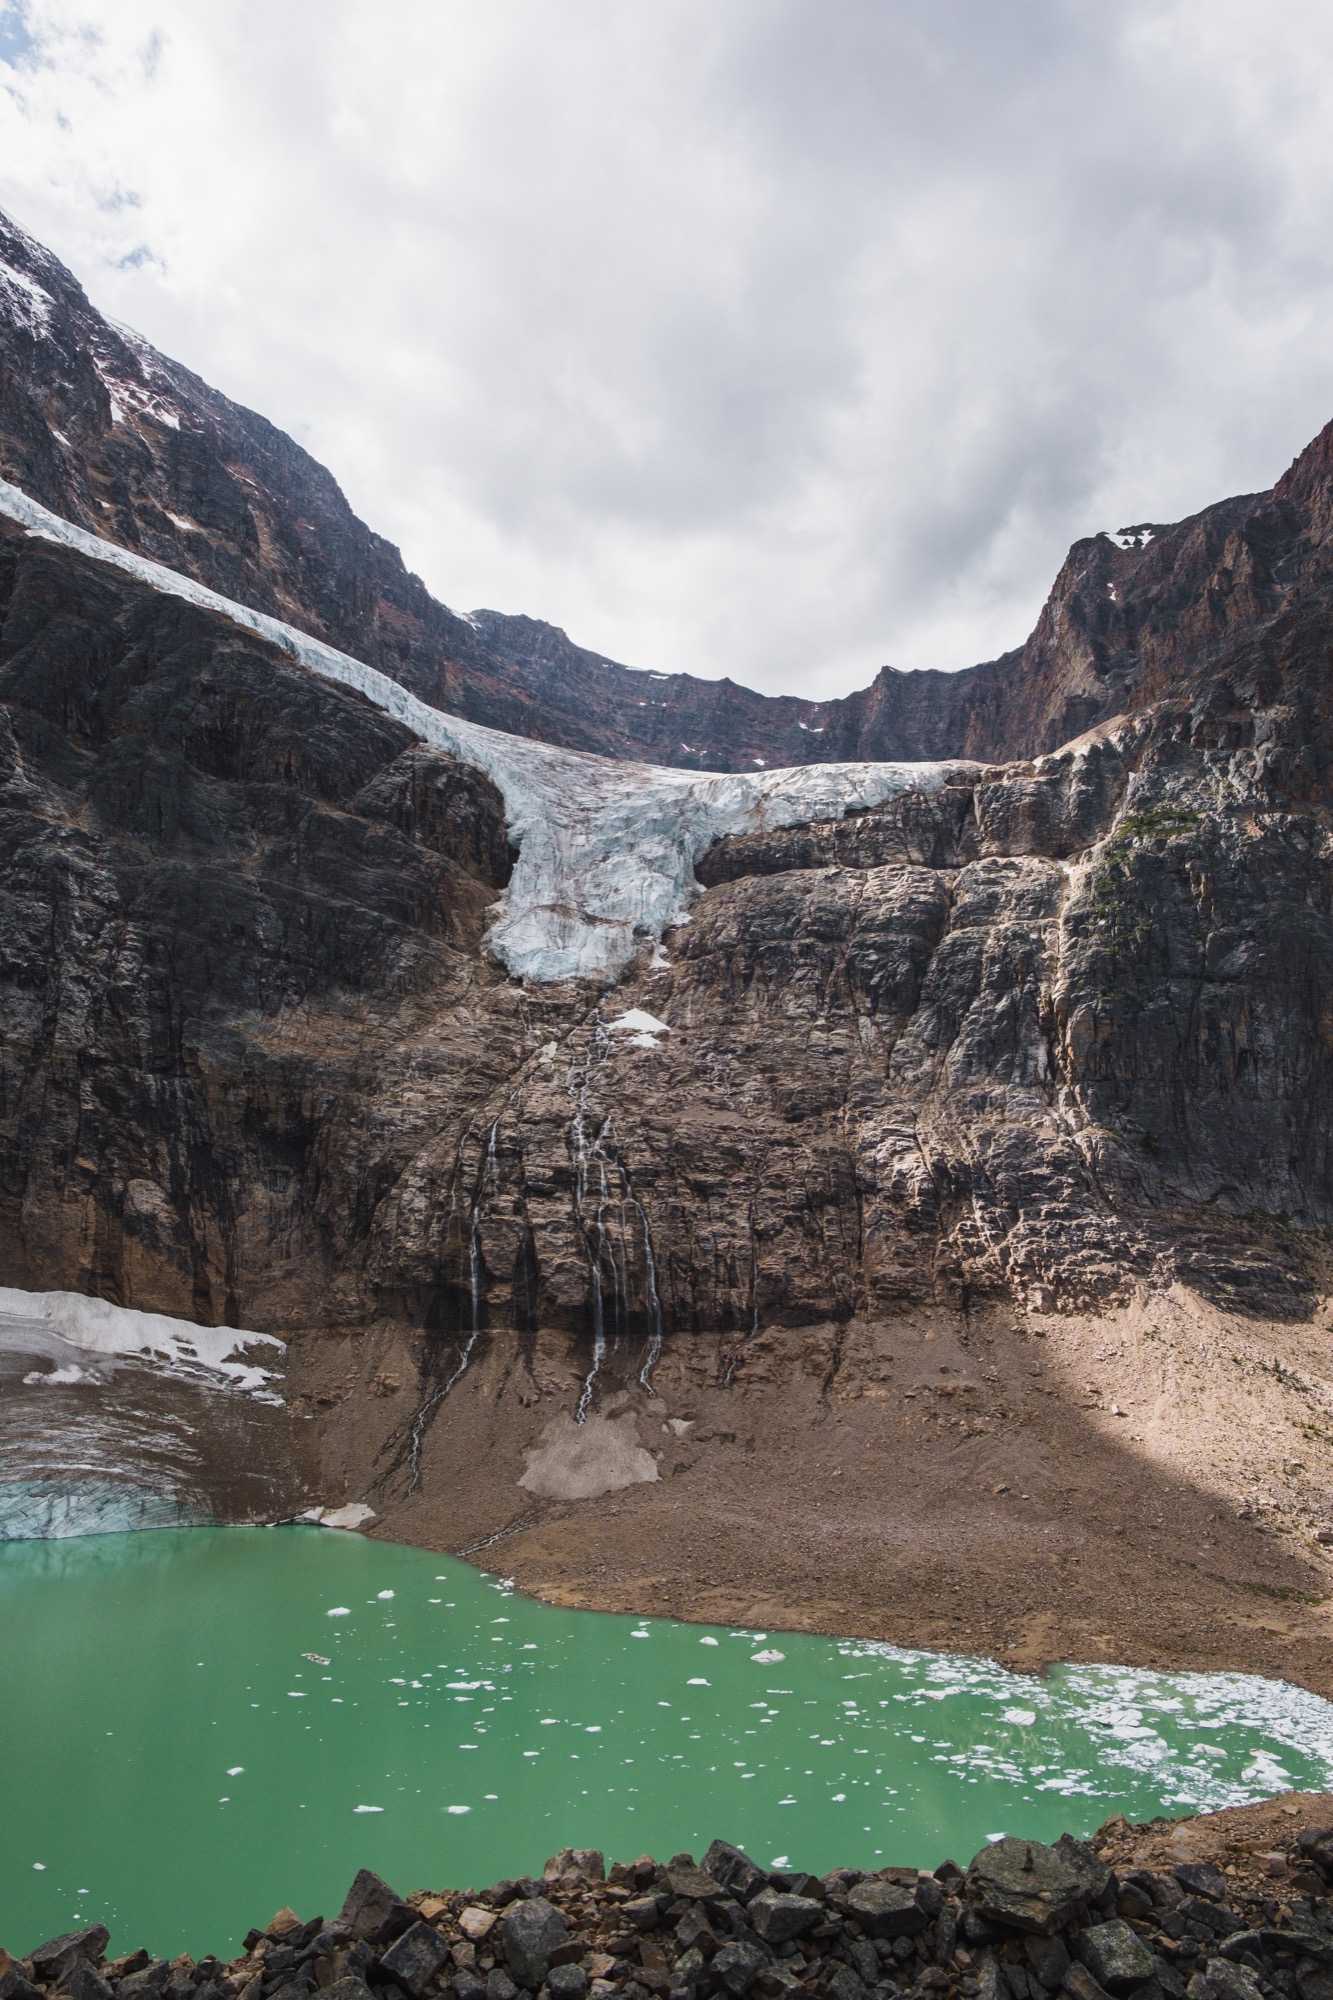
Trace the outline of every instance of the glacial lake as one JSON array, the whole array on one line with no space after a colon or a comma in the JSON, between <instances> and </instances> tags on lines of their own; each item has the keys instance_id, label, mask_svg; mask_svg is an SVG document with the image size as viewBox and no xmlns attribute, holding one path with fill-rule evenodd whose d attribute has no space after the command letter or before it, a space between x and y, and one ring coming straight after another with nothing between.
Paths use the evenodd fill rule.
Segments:
<instances>
[{"instance_id":1,"label":"glacial lake","mask_svg":"<svg viewBox=\"0 0 1333 2000\"><path fill-rule=\"evenodd\" d=\"M1088 1832L1116 1811L1140 1818L1243 1801L1290 1786L1333 1785L1333 1706L1303 1692L1259 1679L1065 1667L1039 1683L980 1661L871 1644L566 1611L543 1606L455 1560L320 1529L197 1528L0 1546L0 1761L7 1808L0 1817L0 1943L18 1953L80 1921L105 1920L116 1950L233 1954L245 1930L288 1902L304 1916L335 1912L357 1867L369 1864L400 1889L477 1886L539 1867L562 1844L599 1846L612 1858L702 1850L715 1835L741 1843L763 1864L810 1868L966 1861L992 1834Z\"/></svg>"}]
</instances>

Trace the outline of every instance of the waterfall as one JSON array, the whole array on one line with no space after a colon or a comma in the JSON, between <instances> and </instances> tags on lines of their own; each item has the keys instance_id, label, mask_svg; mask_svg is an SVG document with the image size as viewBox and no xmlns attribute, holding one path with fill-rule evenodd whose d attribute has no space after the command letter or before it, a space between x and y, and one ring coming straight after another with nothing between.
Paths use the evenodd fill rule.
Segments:
<instances>
[{"instance_id":1,"label":"waterfall","mask_svg":"<svg viewBox=\"0 0 1333 2000\"><path fill-rule=\"evenodd\" d=\"M500 1118L498 1114L491 1123L482 1152L477 1181L470 1206L468 1255L470 1307L469 1329L460 1349L458 1360L448 1377L421 1402L411 1422L408 1444L409 1492L418 1490L421 1483L421 1456L425 1435L436 1410L467 1371L481 1331L482 1284L483 1266L480 1233L487 1183L494 1180L497 1170L497 1137ZM451 1191L450 1218L457 1211L457 1167Z\"/></svg>"},{"instance_id":2,"label":"waterfall","mask_svg":"<svg viewBox=\"0 0 1333 2000\"><path fill-rule=\"evenodd\" d=\"M644 1361L639 1377L640 1384L652 1395L651 1376L662 1351L663 1341L663 1318L657 1282L657 1273L651 1231L646 1212L637 1197L632 1203L641 1221L647 1292L651 1318L651 1329Z\"/></svg>"}]
</instances>

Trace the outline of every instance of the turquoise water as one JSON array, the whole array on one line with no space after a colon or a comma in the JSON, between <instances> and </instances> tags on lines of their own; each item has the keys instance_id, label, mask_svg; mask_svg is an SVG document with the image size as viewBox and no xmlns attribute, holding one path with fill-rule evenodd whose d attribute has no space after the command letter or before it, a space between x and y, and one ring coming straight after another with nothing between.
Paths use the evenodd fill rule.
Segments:
<instances>
[{"instance_id":1,"label":"turquoise water","mask_svg":"<svg viewBox=\"0 0 1333 2000\"><path fill-rule=\"evenodd\" d=\"M1240 1676L1171 1676L1109 1668L1059 1670L1043 1683L1011 1675L990 1663L866 1644L565 1611L539 1605L458 1562L330 1531L224 1528L106 1536L0 1547L1 1719L0 1942L16 1952L94 1915L113 1927L113 1949L233 1953L246 1929L288 1902L304 1916L336 1910L357 1866L371 1865L401 1889L477 1885L532 1870L563 1844L600 1846L612 1857L702 1849L716 1835L740 1842L764 1864L812 1868L966 1860L993 1833L1089 1831L1115 1811L1137 1816L1232 1803L1286 1787L1333 1784L1333 1707L1296 1689Z\"/></svg>"}]
</instances>

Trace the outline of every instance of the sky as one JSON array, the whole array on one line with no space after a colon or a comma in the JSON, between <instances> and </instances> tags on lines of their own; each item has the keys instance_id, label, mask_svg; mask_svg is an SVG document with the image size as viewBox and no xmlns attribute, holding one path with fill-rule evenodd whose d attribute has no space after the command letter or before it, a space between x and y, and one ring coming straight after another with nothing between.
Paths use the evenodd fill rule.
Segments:
<instances>
[{"instance_id":1,"label":"sky","mask_svg":"<svg viewBox=\"0 0 1333 2000\"><path fill-rule=\"evenodd\" d=\"M354 506L453 607L530 612L613 658L823 698L866 683L880 666L958 668L1022 641L1072 539L1107 527L1178 518L1228 494L1266 488L1333 413L1333 9L1320 0L808 0L155 0L0 0L0 204L69 263L102 308L290 432L335 473Z\"/></svg>"}]
</instances>

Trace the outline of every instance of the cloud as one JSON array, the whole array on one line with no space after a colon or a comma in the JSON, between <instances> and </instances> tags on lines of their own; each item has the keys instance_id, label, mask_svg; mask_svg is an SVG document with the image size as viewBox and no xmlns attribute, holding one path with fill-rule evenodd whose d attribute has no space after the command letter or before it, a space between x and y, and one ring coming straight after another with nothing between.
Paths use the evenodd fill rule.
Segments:
<instances>
[{"instance_id":1,"label":"cloud","mask_svg":"<svg viewBox=\"0 0 1333 2000\"><path fill-rule=\"evenodd\" d=\"M1326 334L1333 292L1326 110L1333 84L1333 18L1320 0L1273 0L1260 35L1243 0L839 0L668 0L653 9L597 0L504 0L370 9L353 1L172 0L30 0L0 17L0 199L72 264L101 305L294 434L334 470L357 508L451 604L531 611L616 657L820 695L862 684L879 664L960 666L1022 639L1073 536L1143 518L1169 519L1271 480L1331 413Z\"/></svg>"}]
</instances>

